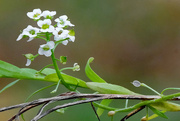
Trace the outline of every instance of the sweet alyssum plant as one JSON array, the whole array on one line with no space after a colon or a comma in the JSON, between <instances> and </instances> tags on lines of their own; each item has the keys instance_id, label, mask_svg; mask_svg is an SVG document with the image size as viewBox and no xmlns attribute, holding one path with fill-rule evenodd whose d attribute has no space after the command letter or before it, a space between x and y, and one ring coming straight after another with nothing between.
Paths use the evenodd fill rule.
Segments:
<instances>
[{"instance_id":1,"label":"sweet alyssum plant","mask_svg":"<svg viewBox=\"0 0 180 121\"><path fill-rule=\"evenodd\" d=\"M38 51L37 49L37 54L34 55L30 53L24 55L27 59L26 66L30 66L31 63L35 61L35 58L41 55L52 59L52 63L44 67L38 71L34 69L28 68L21 68L0 60L0 78L13 78L17 80L7 85L7 86L0 90L0 93L7 89L18 82L20 80L26 79L31 80L38 80L52 82L53 84L49 86L40 89L33 93L28 97L26 101L35 94L43 90L56 85L55 89L51 93L56 93L59 85L60 84L64 85L68 89L66 90L72 91L76 93L81 94L78 90L78 88L87 88L101 94L115 94L126 95L143 96L142 94L138 94L118 85L108 83L100 77L91 69L90 64L95 58L90 57L86 65L85 70L87 77L93 82L86 82L82 80L72 76L68 75L63 72L65 70L70 69L74 71L80 71L80 66L76 63L71 67L59 68L58 63L66 64L67 60L67 56L61 56L57 58L55 56L55 51L56 47L62 45L66 45L70 42L74 42L75 40L74 24L72 24L66 15L63 15L55 19L54 18L55 25L52 25L53 18L56 14L56 11L50 11L46 10L42 12L40 9L34 9L33 12L28 12L27 16L37 22L37 27L32 27L34 26L29 25L24 29L18 37L17 40L18 41L24 38L28 38L27 42L34 41L34 39L38 38L42 40L44 44L40 45ZM180 90L180 88L168 88L159 93L150 87L145 84L138 81L133 81L133 85L137 87L143 86L151 90L161 97L153 100L144 100L132 106L128 106L127 102L126 100L125 108L111 107L109 105L112 101L112 99L101 100L103 101L101 103L93 102L94 106L98 107L97 111L95 111L99 120L100 120L99 116L100 117L104 110L109 110L108 115L112 117L111 120L113 120L113 116L119 112L127 112L139 109L139 108L144 107L153 111L155 114L149 117L147 112L146 116L140 120L145 121L150 120L158 116L165 118L168 118L163 112L172 111L180 111L180 105L178 104L167 101L176 97L180 96L180 93L177 93L169 95L163 95L164 91L171 89ZM3 111L3 108L1 108L0 111Z\"/></svg>"}]
</instances>

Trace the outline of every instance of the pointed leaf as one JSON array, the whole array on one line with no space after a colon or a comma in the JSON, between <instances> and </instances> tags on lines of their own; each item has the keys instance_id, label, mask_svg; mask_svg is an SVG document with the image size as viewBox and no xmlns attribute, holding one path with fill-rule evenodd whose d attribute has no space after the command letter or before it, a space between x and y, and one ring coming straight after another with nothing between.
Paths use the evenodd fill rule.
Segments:
<instances>
[{"instance_id":1,"label":"pointed leaf","mask_svg":"<svg viewBox=\"0 0 180 121\"><path fill-rule=\"evenodd\" d=\"M0 77L11 78L26 79L40 80L44 80L44 77L46 76L40 75L36 75L36 73L37 71L33 69L27 68L19 68L13 65L6 62L0 60Z\"/></svg>"},{"instance_id":2,"label":"pointed leaf","mask_svg":"<svg viewBox=\"0 0 180 121\"><path fill-rule=\"evenodd\" d=\"M159 102L150 104L150 106L151 106L159 110L172 111L172 112L176 111L180 111L180 105L172 102L166 101L162 101L164 102Z\"/></svg>"},{"instance_id":3,"label":"pointed leaf","mask_svg":"<svg viewBox=\"0 0 180 121\"><path fill-rule=\"evenodd\" d=\"M168 119L168 118L165 114L160 111L156 109L151 106L148 106L154 113L161 117Z\"/></svg>"},{"instance_id":4,"label":"pointed leaf","mask_svg":"<svg viewBox=\"0 0 180 121\"><path fill-rule=\"evenodd\" d=\"M92 56L90 59L89 57L89 61L88 59L85 69L85 72L87 76L91 81L96 82L106 83L106 81L105 81L100 77L91 69L90 64L94 59Z\"/></svg>"},{"instance_id":5,"label":"pointed leaf","mask_svg":"<svg viewBox=\"0 0 180 121\"><path fill-rule=\"evenodd\" d=\"M8 63L1 60L0 61L0 71L1 77L13 77L19 74L20 70L21 69L13 65Z\"/></svg>"},{"instance_id":6,"label":"pointed leaf","mask_svg":"<svg viewBox=\"0 0 180 121\"><path fill-rule=\"evenodd\" d=\"M47 86L39 89L34 92L30 95L28 97L25 101L26 102L34 95L38 93L39 93L39 92L51 87L56 85L57 84L53 84L48 86Z\"/></svg>"},{"instance_id":7,"label":"pointed leaf","mask_svg":"<svg viewBox=\"0 0 180 121\"><path fill-rule=\"evenodd\" d=\"M107 83L90 82L87 82L86 85L91 89L100 93L107 94L116 94L131 95L138 95L138 94L131 91L126 88L125 88L121 86Z\"/></svg>"},{"instance_id":8,"label":"pointed leaf","mask_svg":"<svg viewBox=\"0 0 180 121\"><path fill-rule=\"evenodd\" d=\"M1 93L12 86L16 84L20 79L19 79L17 80L16 80L12 82L7 85L2 89L0 90L0 94Z\"/></svg>"}]
</instances>

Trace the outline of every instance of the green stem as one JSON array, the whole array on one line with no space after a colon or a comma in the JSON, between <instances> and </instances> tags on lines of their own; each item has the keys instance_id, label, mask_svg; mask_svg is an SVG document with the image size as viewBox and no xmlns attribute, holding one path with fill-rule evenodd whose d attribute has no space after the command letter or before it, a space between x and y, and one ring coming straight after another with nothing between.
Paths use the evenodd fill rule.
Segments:
<instances>
[{"instance_id":1,"label":"green stem","mask_svg":"<svg viewBox=\"0 0 180 121\"><path fill-rule=\"evenodd\" d=\"M126 99L125 108L129 107L128 106L128 101L130 100Z\"/></svg>"},{"instance_id":2,"label":"green stem","mask_svg":"<svg viewBox=\"0 0 180 121\"><path fill-rule=\"evenodd\" d=\"M150 107L146 106L146 119L148 119L149 115L148 108Z\"/></svg>"},{"instance_id":3,"label":"green stem","mask_svg":"<svg viewBox=\"0 0 180 121\"><path fill-rule=\"evenodd\" d=\"M161 93L162 94L165 92L163 91L172 90L180 90L180 88L168 88L164 89Z\"/></svg>"},{"instance_id":4,"label":"green stem","mask_svg":"<svg viewBox=\"0 0 180 121\"><path fill-rule=\"evenodd\" d=\"M67 68L63 68L59 71L69 70L73 70L73 67L65 67Z\"/></svg>"},{"instance_id":5,"label":"green stem","mask_svg":"<svg viewBox=\"0 0 180 121\"><path fill-rule=\"evenodd\" d=\"M141 83L141 86L143 86L151 90L160 96L162 95L155 90L147 85L143 83Z\"/></svg>"},{"instance_id":6,"label":"green stem","mask_svg":"<svg viewBox=\"0 0 180 121\"><path fill-rule=\"evenodd\" d=\"M37 54L33 57L35 58L40 55L38 54Z\"/></svg>"},{"instance_id":7,"label":"green stem","mask_svg":"<svg viewBox=\"0 0 180 121\"><path fill-rule=\"evenodd\" d=\"M73 90L64 80L58 67L54 53L54 52L53 48L51 51L52 53L51 57L53 62L54 68L56 71L57 75L59 79L60 81L61 79L62 84L68 89L72 91Z\"/></svg>"},{"instance_id":8,"label":"green stem","mask_svg":"<svg viewBox=\"0 0 180 121\"><path fill-rule=\"evenodd\" d=\"M46 42L47 40L47 39L43 37L37 36L35 37L38 38L45 40Z\"/></svg>"},{"instance_id":9,"label":"green stem","mask_svg":"<svg viewBox=\"0 0 180 121\"><path fill-rule=\"evenodd\" d=\"M40 73L44 70L44 69L48 67L53 66L53 64L49 64L51 65L47 65L44 67L39 71L37 72Z\"/></svg>"},{"instance_id":10,"label":"green stem","mask_svg":"<svg viewBox=\"0 0 180 121\"><path fill-rule=\"evenodd\" d=\"M111 119L111 121L113 121L113 117L115 116L112 116Z\"/></svg>"}]
</instances>

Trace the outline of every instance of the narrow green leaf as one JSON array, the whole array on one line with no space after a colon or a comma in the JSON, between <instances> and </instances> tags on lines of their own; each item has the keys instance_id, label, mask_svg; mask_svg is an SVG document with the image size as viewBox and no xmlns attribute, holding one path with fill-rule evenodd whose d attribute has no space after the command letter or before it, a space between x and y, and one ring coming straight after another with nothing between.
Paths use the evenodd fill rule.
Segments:
<instances>
[{"instance_id":1,"label":"narrow green leaf","mask_svg":"<svg viewBox=\"0 0 180 121\"><path fill-rule=\"evenodd\" d=\"M150 106L151 106L159 110L171 111L172 112L180 111L180 105L172 102L166 101L162 101L164 102L158 102L150 104Z\"/></svg>"},{"instance_id":2,"label":"narrow green leaf","mask_svg":"<svg viewBox=\"0 0 180 121\"><path fill-rule=\"evenodd\" d=\"M53 84L48 86L47 86L37 90L30 95L28 97L25 101L26 102L34 95L38 93L39 93L39 92L51 87L56 85L56 83Z\"/></svg>"},{"instance_id":3,"label":"narrow green leaf","mask_svg":"<svg viewBox=\"0 0 180 121\"><path fill-rule=\"evenodd\" d=\"M2 89L0 90L0 94L1 93L12 86L16 84L20 79L19 79L17 80L16 80L12 82L7 85Z\"/></svg>"},{"instance_id":4,"label":"narrow green leaf","mask_svg":"<svg viewBox=\"0 0 180 121\"><path fill-rule=\"evenodd\" d=\"M112 101L112 99L105 99L103 100L102 100L100 104L106 106L108 106ZM97 112L98 116L101 116L103 114L104 110L105 109L99 108L98 107Z\"/></svg>"},{"instance_id":5,"label":"narrow green leaf","mask_svg":"<svg viewBox=\"0 0 180 121\"><path fill-rule=\"evenodd\" d=\"M131 95L138 95L138 94L131 91L126 88L125 88L121 86L107 83L90 82L87 82L86 85L91 89L100 93L105 94L116 94Z\"/></svg>"},{"instance_id":6,"label":"narrow green leaf","mask_svg":"<svg viewBox=\"0 0 180 121\"><path fill-rule=\"evenodd\" d=\"M92 56L90 59L89 57L89 61L88 59L85 69L85 72L87 76L91 81L96 82L106 83L107 82L100 77L91 69L90 64L94 59Z\"/></svg>"},{"instance_id":7,"label":"narrow green leaf","mask_svg":"<svg viewBox=\"0 0 180 121\"><path fill-rule=\"evenodd\" d=\"M151 107L153 106L148 106L154 113L163 118L168 119L168 117L163 113L155 108Z\"/></svg>"},{"instance_id":8,"label":"narrow green leaf","mask_svg":"<svg viewBox=\"0 0 180 121\"><path fill-rule=\"evenodd\" d=\"M36 73L37 71L33 69L27 68L19 68L11 64L0 60L0 77L11 78L26 79L42 80L43 80L45 76L43 78L43 75L38 75L37 77Z\"/></svg>"},{"instance_id":9,"label":"narrow green leaf","mask_svg":"<svg viewBox=\"0 0 180 121\"><path fill-rule=\"evenodd\" d=\"M75 86L87 88L86 84L83 80L76 78L72 76L67 75L63 73L62 74L63 79L64 77L65 82L71 85L74 85ZM56 73L52 73L54 74L50 74L45 77L45 81L46 80L54 82L58 82L59 80L59 79Z\"/></svg>"},{"instance_id":10,"label":"narrow green leaf","mask_svg":"<svg viewBox=\"0 0 180 121\"><path fill-rule=\"evenodd\" d=\"M154 114L148 117L148 119L145 115L141 120L146 121L152 120L153 119L159 116L156 114ZM167 111L162 111L160 112L165 113Z\"/></svg>"},{"instance_id":11,"label":"narrow green leaf","mask_svg":"<svg viewBox=\"0 0 180 121\"><path fill-rule=\"evenodd\" d=\"M0 71L1 77L13 77L19 74L20 70L21 69L13 65L8 63L1 60L0 61Z\"/></svg>"}]
</instances>

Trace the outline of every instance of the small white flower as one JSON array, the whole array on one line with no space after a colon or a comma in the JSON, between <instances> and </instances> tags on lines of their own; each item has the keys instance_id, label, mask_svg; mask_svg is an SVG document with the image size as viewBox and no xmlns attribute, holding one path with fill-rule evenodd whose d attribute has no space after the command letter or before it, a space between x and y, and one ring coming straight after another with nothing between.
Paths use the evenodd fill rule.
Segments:
<instances>
[{"instance_id":1,"label":"small white flower","mask_svg":"<svg viewBox=\"0 0 180 121\"><path fill-rule=\"evenodd\" d=\"M68 40L74 42L75 40L75 36L73 36L69 35L69 30L63 30L62 28L58 27L57 26L56 31L53 32L54 36L54 40L57 41L65 39L67 39L63 41L62 44L67 45L68 41Z\"/></svg>"},{"instance_id":2,"label":"small white flower","mask_svg":"<svg viewBox=\"0 0 180 121\"><path fill-rule=\"evenodd\" d=\"M67 38L69 32L70 31L66 30L61 29L63 28L57 27L53 33L54 35L54 39L55 41L59 41ZM62 41L62 44L67 45L68 41L69 40L66 40Z\"/></svg>"},{"instance_id":3,"label":"small white flower","mask_svg":"<svg viewBox=\"0 0 180 121\"><path fill-rule=\"evenodd\" d=\"M52 53L51 50L52 49L54 48L55 44L53 41L50 41L45 44L41 45L40 46L40 47L38 51L39 54L41 55L45 55L47 57L51 56Z\"/></svg>"},{"instance_id":4,"label":"small white flower","mask_svg":"<svg viewBox=\"0 0 180 121\"><path fill-rule=\"evenodd\" d=\"M71 24L71 23L68 19L67 21L68 17L65 15L60 16L59 18L55 19L55 22L57 22L58 27L62 27L62 28L66 26L71 26L71 27L75 25Z\"/></svg>"},{"instance_id":5,"label":"small white flower","mask_svg":"<svg viewBox=\"0 0 180 121\"><path fill-rule=\"evenodd\" d=\"M49 19L45 19L43 20L39 20L37 23L39 27L41 27L40 31L43 32L53 32L54 30L54 28L51 24L51 20Z\"/></svg>"},{"instance_id":6,"label":"small white flower","mask_svg":"<svg viewBox=\"0 0 180 121\"><path fill-rule=\"evenodd\" d=\"M39 9L34 9L33 12L28 12L27 15L29 18L37 20L38 19L40 19L41 15L41 10Z\"/></svg>"},{"instance_id":7,"label":"small white flower","mask_svg":"<svg viewBox=\"0 0 180 121\"><path fill-rule=\"evenodd\" d=\"M61 29L63 28L57 27L53 33L54 35L54 39L55 41L59 41L67 38L69 32L70 31L66 30ZM62 40L62 44L67 45L68 44L68 40L64 40L63 42Z\"/></svg>"},{"instance_id":8,"label":"small white flower","mask_svg":"<svg viewBox=\"0 0 180 121\"><path fill-rule=\"evenodd\" d=\"M51 11L51 12L47 10L44 10L46 11L42 11L44 12L40 15L47 19L52 19L55 14L56 16L56 11Z\"/></svg>"},{"instance_id":9,"label":"small white flower","mask_svg":"<svg viewBox=\"0 0 180 121\"><path fill-rule=\"evenodd\" d=\"M79 67L78 63L74 63L73 67L73 71L79 71L80 69L80 65Z\"/></svg>"},{"instance_id":10,"label":"small white flower","mask_svg":"<svg viewBox=\"0 0 180 121\"><path fill-rule=\"evenodd\" d=\"M140 87L141 85L141 83L137 80L135 80L131 83L136 87Z\"/></svg>"},{"instance_id":11,"label":"small white flower","mask_svg":"<svg viewBox=\"0 0 180 121\"><path fill-rule=\"evenodd\" d=\"M59 27L57 27L56 27L54 32L53 30L53 35L57 36L61 36L67 33L66 31L68 30L65 30ZM56 41L57 41L57 40L56 39Z\"/></svg>"},{"instance_id":12,"label":"small white flower","mask_svg":"<svg viewBox=\"0 0 180 121\"><path fill-rule=\"evenodd\" d=\"M34 39L35 36L36 38L37 34L37 32L38 34L40 30L38 28L34 27L33 27L30 25L28 25L27 28L24 29L22 33L18 36L17 41L18 41L24 37L22 36L28 36L29 38L29 40L27 40L28 42Z\"/></svg>"}]
</instances>

